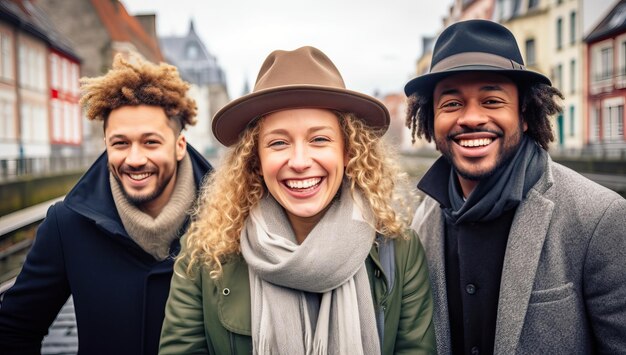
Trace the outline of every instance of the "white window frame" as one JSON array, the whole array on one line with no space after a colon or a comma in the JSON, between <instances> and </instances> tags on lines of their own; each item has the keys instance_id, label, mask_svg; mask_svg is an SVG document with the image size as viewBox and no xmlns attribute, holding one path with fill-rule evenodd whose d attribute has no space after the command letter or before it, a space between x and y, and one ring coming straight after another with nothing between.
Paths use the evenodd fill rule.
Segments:
<instances>
[{"instance_id":1,"label":"white window frame","mask_svg":"<svg viewBox=\"0 0 626 355\"><path fill-rule=\"evenodd\" d=\"M624 139L624 129L623 125L624 117L624 97L617 97L604 100L602 107L602 115L603 119L602 121L603 141L616 141Z\"/></svg>"},{"instance_id":2,"label":"white window frame","mask_svg":"<svg viewBox=\"0 0 626 355\"><path fill-rule=\"evenodd\" d=\"M51 74L50 72L51 80L51 85L52 89L58 90L60 85L59 84L59 69L58 64L60 59L58 55L54 53L53 52L50 56L50 66Z\"/></svg>"},{"instance_id":3,"label":"white window frame","mask_svg":"<svg viewBox=\"0 0 626 355\"><path fill-rule=\"evenodd\" d=\"M617 50L617 62L614 66L614 72L617 78L615 85L619 88L623 88L626 87L626 34L624 34L615 38L615 47ZM613 56L615 57L615 53Z\"/></svg>"},{"instance_id":4,"label":"white window frame","mask_svg":"<svg viewBox=\"0 0 626 355\"><path fill-rule=\"evenodd\" d=\"M13 80L14 78L13 68L12 41L12 37L5 33L0 32L0 78L8 80Z\"/></svg>"},{"instance_id":5,"label":"white window frame","mask_svg":"<svg viewBox=\"0 0 626 355\"><path fill-rule=\"evenodd\" d=\"M614 40L611 39L598 43L593 46L592 53L592 71L591 82L599 82L604 81L610 79L612 72L614 69L613 56L614 58L613 49L613 41ZM606 72L602 60L602 54L603 50L610 50L612 55L608 56L610 61L608 65L609 73L609 77L604 77L599 74Z\"/></svg>"}]
</instances>

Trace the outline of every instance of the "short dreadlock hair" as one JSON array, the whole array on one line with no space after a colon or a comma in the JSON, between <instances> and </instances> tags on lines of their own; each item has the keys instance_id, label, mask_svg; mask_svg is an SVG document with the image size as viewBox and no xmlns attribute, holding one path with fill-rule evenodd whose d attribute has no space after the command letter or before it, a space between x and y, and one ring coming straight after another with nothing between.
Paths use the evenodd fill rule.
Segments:
<instances>
[{"instance_id":1,"label":"short dreadlock hair","mask_svg":"<svg viewBox=\"0 0 626 355\"><path fill-rule=\"evenodd\" d=\"M561 105L557 102L556 97L563 99L563 94L557 89L551 86L541 83L535 83L529 85L517 84L520 106L520 117L527 123L528 127L526 134L535 140L543 149L548 150L548 146L550 142L554 141L554 134L550 122L549 117L562 111ZM408 99L406 125L411 131L411 135L413 142L418 138L422 137L429 142L434 139L434 106L432 93L427 96L421 96L414 92Z\"/></svg>"},{"instance_id":2,"label":"short dreadlock hair","mask_svg":"<svg viewBox=\"0 0 626 355\"><path fill-rule=\"evenodd\" d=\"M135 106L142 105L159 106L163 108L168 118L173 121L180 130L184 129L186 125L194 125L196 121L197 106L194 100L186 96L190 85L181 79L175 66L164 63L157 65L136 57L135 64L125 60L120 53L114 59L112 67L105 75L97 77L81 79L81 88L82 96L79 103L86 109L87 118L91 120L102 120L106 127L106 121L111 111L123 106Z\"/></svg>"}]
</instances>

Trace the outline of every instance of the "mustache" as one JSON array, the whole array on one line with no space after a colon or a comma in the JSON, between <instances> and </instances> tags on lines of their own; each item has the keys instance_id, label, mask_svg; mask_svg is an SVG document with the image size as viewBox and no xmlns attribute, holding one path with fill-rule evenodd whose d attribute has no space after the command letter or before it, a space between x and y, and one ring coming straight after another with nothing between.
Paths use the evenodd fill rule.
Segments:
<instances>
[{"instance_id":1,"label":"mustache","mask_svg":"<svg viewBox=\"0 0 626 355\"><path fill-rule=\"evenodd\" d=\"M446 137L448 140L453 140L457 138L455 137L462 134L473 133L487 133L495 135L499 138L503 137L504 136L504 132L500 130L489 129L479 128L463 128L458 130L450 132Z\"/></svg>"},{"instance_id":2,"label":"mustache","mask_svg":"<svg viewBox=\"0 0 626 355\"><path fill-rule=\"evenodd\" d=\"M121 173L127 174L134 173L156 173L157 171L156 167L150 166L134 167L126 165L123 165L117 170Z\"/></svg>"}]
</instances>

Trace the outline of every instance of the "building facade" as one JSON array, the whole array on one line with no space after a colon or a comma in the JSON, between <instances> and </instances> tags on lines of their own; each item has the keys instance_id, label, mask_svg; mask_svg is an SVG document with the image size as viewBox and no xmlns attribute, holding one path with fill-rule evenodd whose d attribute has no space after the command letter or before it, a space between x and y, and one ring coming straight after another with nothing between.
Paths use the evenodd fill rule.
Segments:
<instances>
[{"instance_id":1,"label":"building facade","mask_svg":"<svg viewBox=\"0 0 626 355\"><path fill-rule=\"evenodd\" d=\"M2 172L25 168L16 165L29 161L28 169L39 170L38 164L44 164L42 159L76 151L81 144L81 125L78 102L78 74L81 61L72 48L71 42L64 38L48 20L44 12L30 0L12 0L0 2L0 157L3 161ZM56 70L58 62L61 66L59 70L65 70L65 75L60 83ZM53 128L62 121L64 133L55 132ZM59 106L63 110L54 110Z\"/></svg>"},{"instance_id":2,"label":"building facade","mask_svg":"<svg viewBox=\"0 0 626 355\"><path fill-rule=\"evenodd\" d=\"M219 145L215 140L211 131L211 120L215 113L229 101L225 73L219 65L216 57L211 54L195 30L193 21L191 20L188 33L183 36L165 36L160 38L160 45L167 62L177 67L183 79L191 84L190 96L194 98L198 106L197 122L195 126L189 126L186 134L187 140L203 154L209 156L214 154Z\"/></svg>"},{"instance_id":3,"label":"building facade","mask_svg":"<svg viewBox=\"0 0 626 355\"><path fill-rule=\"evenodd\" d=\"M587 46L586 52L588 89L587 94L587 108L588 120L586 120L587 131L585 137L585 141L590 152L603 156L620 156L626 149L626 138L624 130L626 123L624 112L624 107L626 99L626 0L622 0L617 2L610 11L591 32L585 39Z\"/></svg>"},{"instance_id":4,"label":"building facade","mask_svg":"<svg viewBox=\"0 0 626 355\"><path fill-rule=\"evenodd\" d=\"M438 35L443 29L456 22L473 19L492 19L495 6L495 0L453 0L448 13L442 20L443 27L437 31L436 35L430 35L422 36L422 52L416 63L415 73L417 76L425 74L430 70L431 61L435 42ZM401 145L401 149L405 151L412 150L418 150L426 148L434 149L434 143L429 144L425 141L419 140L412 144L407 132L407 134ZM395 107L393 103L393 98L389 98L390 110Z\"/></svg>"},{"instance_id":5,"label":"building facade","mask_svg":"<svg viewBox=\"0 0 626 355\"><path fill-rule=\"evenodd\" d=\"M554 127L556 143L554 148L564 151L580 151L584 144L583 138L584 134L583 115L584 110L582 68L584 64L583 57L584 42L582 40L581 0L554 0L550 9L549 24L547 28L553 39L551 46L548 50L550 54L550 76L554 86L562 92L565 98L562 102L562 112L555 117Z\"/></svg>"},{"instance_id":6,"label":"building facade","mask_svg":"<svg viewBox=\"0 0 626 355\"><path fill-rule=\"evenodd\" d=\"M154 29L155 16L147 15L140 18L128 14L122 2L117 0L37 0L37 4L44 10L50 22L54 24L61 34L70 40L74 45L74 49L83 60L80 70L79 76L93 77L101 75L108 71L116 54L120 53L128 58L138 57L157 64L163 60ZM102 122L90 122L83 118L83 137L82 154L90 156L98 154L104 150Z\"/></svg>"},{"instance_id":7,"label":"building facade","mask_svg":"<svg viewBox=\"0 0 626 355\"><path fill-rule=\"evenodd\" d=\"M443 20L444 28L456 22L474 19L491 19L495 10L496 0L453 0L449 13Z\"/></svg>"}]
</instances>

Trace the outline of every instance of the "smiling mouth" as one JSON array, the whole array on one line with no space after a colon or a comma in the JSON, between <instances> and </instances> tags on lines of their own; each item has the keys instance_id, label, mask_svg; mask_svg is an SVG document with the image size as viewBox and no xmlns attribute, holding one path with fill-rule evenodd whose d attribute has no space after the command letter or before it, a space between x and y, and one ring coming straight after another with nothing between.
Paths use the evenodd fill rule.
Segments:
<instances>
[{"instance_id":1,"label":"smiling mouth","mask_svg":"<svg viewBox=\"0 0 626 355\"><path fill-rule=\"evenodd\" d=\"M463 147L481 147L486 146L490 144L495 140L491 138L481 138L479 139L462 139L456 140L457 144L458 144Z\"/></svg>"},{"instance_id":2,"label":"smiling mouth","mask_svg":"<svg viewBox=\"0 0 626 355\"><path fill-rule=\"evenodd\" d=\"M318 178L312 178L301 180L285 180L284 183L289 189L296 190L300 190L300 191L308 189L315 187L321 183L322 179L323 178L316 177Z\"/></svg>"},{"instance_id":3,"label":"smiling mouth","mask_svg":"<svg viewBox=\"0 0 626 355\"><path fill-rule=\"evenodd\" d=\"M147 173L129 173L127 174L132 180L139 181L143 180L151 176L154 173L145 172Z\"/></svg>"}]
</instances>

